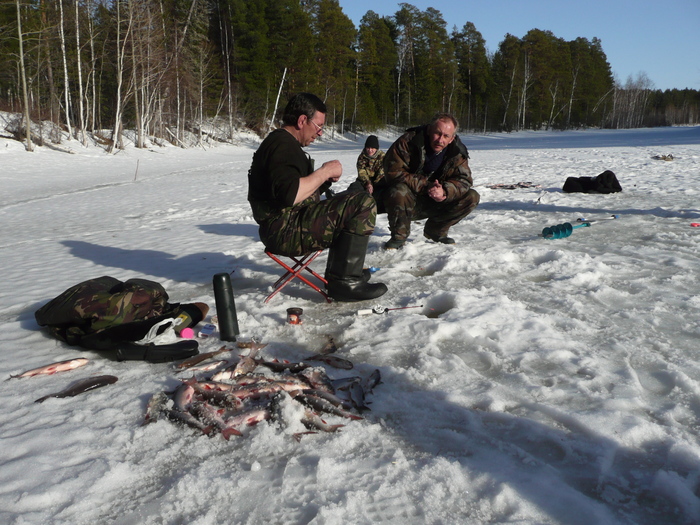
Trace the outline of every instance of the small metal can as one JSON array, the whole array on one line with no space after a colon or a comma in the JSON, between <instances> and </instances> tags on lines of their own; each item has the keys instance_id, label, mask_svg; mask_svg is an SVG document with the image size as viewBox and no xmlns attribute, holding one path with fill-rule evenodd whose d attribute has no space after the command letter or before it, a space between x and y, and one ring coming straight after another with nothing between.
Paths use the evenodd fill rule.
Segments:
<instances>
[{"instance_id":1,"label":"small metal can","mask_svg":"<svg viewBox=\"0 0 700 525\"><path fill-rule=\"evenodd\" d=\"M297 307L287 308L287 324L298 325L303 323L302 319L303 309Z\"/></svg>"}]
</instances>

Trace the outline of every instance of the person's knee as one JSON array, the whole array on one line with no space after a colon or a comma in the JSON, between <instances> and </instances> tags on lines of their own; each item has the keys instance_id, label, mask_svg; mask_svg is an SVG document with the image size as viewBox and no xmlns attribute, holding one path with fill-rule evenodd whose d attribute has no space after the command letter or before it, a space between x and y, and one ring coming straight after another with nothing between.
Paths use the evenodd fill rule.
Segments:
<instances>
[{"instance_id":1,"label":"person's knee","mask_svg":"<svg viewBox=\"0 0 700 525\"><path fill-rule=\"evenodd\" d=\"M397 182L392 184L385 189L385 194L391 198L398 197L405 195L408 193L412 193L409 187L405 183L401 182Z\"/></svg>"},{"instance_id":2,"label":"person's knee","mask_svg":"<svg viewBox=\"0 0 700 525\"><path fill-rule=\"evenodd\" d=\"M471 188L464 197L459 201L455 203L454 212L462 218L469 214L477 207L480 202L480 194Z\"/></svg>"},{"instance_id":3,"label":"person's knee","mask_svg":"<svg viewBox=\"0 0 700 525\"><path fill-rule=\"evenodd\" d=\"M476 191L474 189L470 189L468 193L467 194L466 199L470 208L473 209L480 203L480 194Z\"/></svg>"},{"instance_id":4,"label":"person's knee","mask_svg":"<svg viewBox=\"0 0 700 525\"><path fill-rule=\"evenodd\" d=\"M375 199L368 193L363 191L363 192L354 193L350 198L349 208L356 210L356 213L370 213L376 216L377 205Z\"/></svg>"},{"instance_id":5,"label":"person's knee","mask_svg":"<svg viewBox=\"0 0 700 525\"><path fill-rule=\"evenodd\" d=\"M372 235L376 221L377 209L377 205L373 197L365 192L361 192L347 196L347 201L344 207L344 211L341 229L357 235Z\"/></svg>"},{"instance_id":6,"label":"person's knee","mask_svg":"<svg viewBox=\"0 0 700 525\"><path fill-rule=\"evenodd\" d=\"M414 209L418 197L413 192L405 183L398 183L391 186L386 192L384 197L384 201L388 208L396 208L396 207L408 209Z\"/></svg>"}]
</instances>

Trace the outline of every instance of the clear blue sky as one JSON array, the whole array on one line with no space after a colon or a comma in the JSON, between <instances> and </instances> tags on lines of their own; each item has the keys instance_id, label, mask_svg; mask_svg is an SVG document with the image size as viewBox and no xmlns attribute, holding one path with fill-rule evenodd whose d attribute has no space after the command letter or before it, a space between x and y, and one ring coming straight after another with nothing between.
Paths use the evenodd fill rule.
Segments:
<instances>
[{"instance_id":1,"label":"clear blue sky","mask_svg":"<svg viewBox=\"0 0 700 525\"><path fill-rule=\"evenodd\" d=\"M494 53L507 32L521 39L530 29L549 30L557 37L569 40L579 37L600 39L614 75L623 85L628 78L644 71L657 89L685 88L700 89L700 0L451 0L405 1L424 12L429 6L441 12L450 34L455 25L460 30L466 22L472 22L485 39L488 50ZM399 9L399 2L388 0L339 0L342 10L358 27L363 16L369 9L381 16L393 16Z\"/></svg>"}]
</instances>

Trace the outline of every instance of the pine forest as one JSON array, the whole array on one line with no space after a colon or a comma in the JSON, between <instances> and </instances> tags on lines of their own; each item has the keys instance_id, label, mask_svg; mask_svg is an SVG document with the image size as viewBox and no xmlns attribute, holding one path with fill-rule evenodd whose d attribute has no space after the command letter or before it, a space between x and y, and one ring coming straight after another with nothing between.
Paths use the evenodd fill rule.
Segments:
<instances>
[{"instance_id":1,"label":"pine forest","mask_svg":"<svg viewBox=\"0 0 700 525\"><path fill-rule=\"evenodd\" d=\"M700 91L689 89L657 90L643 72L622 82L615 78L599 39L580 37L568 42L547 31L533 28L521 37L507 34L491 53L477 27L467 20L462 27L448 28L441 12L430 7L423 11L408 3L398 4L399 11L386 16L368 10L357 27L343 12L337 0L3 0L0 11L0 110L12 115L11 132L21 141L34 134L36 141L61 142L61 132L81 142L98 141L111 150L122 148L125 129L133 133L135 144L142 147L147 139L188 146L207 140L231 141L236 130L248 128L263 136L276 125L278 113L291 95L302 90L317 94L328 104L327 129L331 132L366 132L389 127L403 128L425 122L438 112L454 113L463 132L482 132L599 127L618 128L699 124Z\"/></svg>"}]
</instances>

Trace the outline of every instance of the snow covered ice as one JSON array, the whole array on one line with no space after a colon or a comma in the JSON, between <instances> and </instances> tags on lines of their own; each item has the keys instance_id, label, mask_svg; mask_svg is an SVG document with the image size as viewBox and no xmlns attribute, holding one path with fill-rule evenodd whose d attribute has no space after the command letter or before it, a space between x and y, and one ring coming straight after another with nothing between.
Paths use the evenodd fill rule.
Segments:
<instances>
[{"instance_id":1,"label":"snow covered ice","mask_svg":"<svg viewBox=\"0 0 700 525\"><path fill-rule=\"evenodd\" d=\"M700 522L700 261L700 195L700 127L615 131L540 132L497 135L463 135L482 204L451 231L454 247L428 242L415 222L405 250L386 252L381 249L389 234L385 215L379 217L365 263L381 268L372 278L390 287L379 303L385 307L424 306L363 317L355 314L370 303L327 303L313 290L292 284L265 306L263 300L280 271L265 255L246 198L248 169L258 139L242 137L239 145L185 150L173 147L128 148L113 156L66 141L73 155L41 148L29 155L18 142L0 138L0 266L1 374L5 377L46 364L83 356L92 360L87 366L57 375L0 381L0 522L6 524L368 524L381 523L694 524ZM298 360L317 352L331 335L356 370L333 372L338 377L381 370L382 380L363 421L327 421L347 424L340 433L293 437L300 424L259 423L245 438L211 438L167 421L141 426L150 395L177 387L179 375L171 363L119 362L53 340L35 324L34 311L71 285L93 277L144 278L163 283L173 302L207 302L215 315L212 276L231 271L241 337L267 341L263 356ZM355 162L364 142L363 136L326 139L307 149L318 163L338 158L345 168L339 189L356 179ZM565 194L560 190L567 176L595 176L607 169L616 173L624 192L609 195ZM101 374L117 375L119 382L72 398L33 402L80 379ZM546 240L539 235L543 228L580 218L599 219L619 213L620 218L577 229L566 239ZM489 189L486 185L530 181L542 187L513 190ZM304 325L285 324L287 307L303 307ZM200 341L201 352L216 350L222 342L212 337ZM396 136L380 133L380 145L385 151ZM324 269L325 253L312 266ZM652 159L672 153L673 162Z\"/></svg>"}]
</instances>

